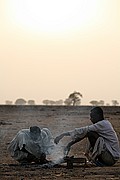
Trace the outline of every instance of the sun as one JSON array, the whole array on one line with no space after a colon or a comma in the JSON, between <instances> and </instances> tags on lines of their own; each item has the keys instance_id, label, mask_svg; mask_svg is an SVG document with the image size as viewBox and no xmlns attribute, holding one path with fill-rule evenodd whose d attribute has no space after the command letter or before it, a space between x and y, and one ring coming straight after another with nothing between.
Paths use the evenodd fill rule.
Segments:
<instances>
[{"instance_id":1,"label":"sun","mask_svg":"<svg viewBox=\"0 0 120 180\"><path fill-rule=\"evenodd\" d=\"M82 28L93 19L93 16L95 19L96 11L96 0L45 0L12 0L10 6L13 20L17 26L21 26L22 28L30 31L39 32L59 32L66 31L71 29L71 30L77 27Z\"/></svg>"}]
</instances>

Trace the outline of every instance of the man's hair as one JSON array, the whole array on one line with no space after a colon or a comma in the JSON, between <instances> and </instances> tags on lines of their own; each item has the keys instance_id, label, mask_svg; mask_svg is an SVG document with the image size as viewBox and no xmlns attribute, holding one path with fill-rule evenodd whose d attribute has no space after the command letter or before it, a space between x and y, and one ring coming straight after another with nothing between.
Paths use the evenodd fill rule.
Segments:
<instances>
[{"instance_id":1,"label":"man's hair","mask_svg":"<svg viewBox=\"0 0 120 180\"><path fill-rule=\"evenodd\" d=\"M38 126L31 126L30 128L30 132L34 133L38 133L39 132L40 134L41 130Z\"/></svg>"},{"instance_id":2,"label":"man's hair","mask_svg":"<svg viewBox=\"0 0 120 180\"><path fill-rule=\"evenodd\" d=\"M104 117L102 108L98 106L93 108L92 107L91 112L93 112L97 114L101 117L103 118Z\"/></svg>"}]
</instances>

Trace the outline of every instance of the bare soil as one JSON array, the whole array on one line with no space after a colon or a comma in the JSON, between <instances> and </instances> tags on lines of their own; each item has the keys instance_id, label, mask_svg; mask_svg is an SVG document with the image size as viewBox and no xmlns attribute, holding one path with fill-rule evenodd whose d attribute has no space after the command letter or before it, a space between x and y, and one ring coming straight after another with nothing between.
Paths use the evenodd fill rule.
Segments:
<instances>
[{"instance_id":1,"label":"bare soil","mask_svg":"<svg viewBox=\"0 0 120 180\"><path fill-rule=\"evenodd\" d=\"M17 162L11 158L7 151L7 147L11 141L18 131L24 128L28 128L33 125L37 125L41 127L46 127L50 129L54 137L62 132L74 129L76 127L81 127L86 125L91 124L89 117L89 112L92 106L81 106L77 107L57 106L17 106L1 105L0 108L0 179L17 180L26 180L33 179L31 180L46 179L56 179L60 180L64 179L68 180L69 179L75 180L80 179L87 179L102 180L100 179L112 180L112 179L116 180L120 179L120 160L114 166L110 167L89 167L81 165L74 165L73 169L67 169L66 163L58 167L50 168L41 168L38 164L26 165L22 166ZM108 107L103 107L104 112L105 116L112 124L117 134L120 142L120 106L114 107L110 106ZM84 157L83 153L85 149L86 139L74 145L71 150L69 155L71 156L74 155L74 157ZM69 142L69 138L65 138L61 141L65 145L68 140Z\"/></svg>"}]
</instances>

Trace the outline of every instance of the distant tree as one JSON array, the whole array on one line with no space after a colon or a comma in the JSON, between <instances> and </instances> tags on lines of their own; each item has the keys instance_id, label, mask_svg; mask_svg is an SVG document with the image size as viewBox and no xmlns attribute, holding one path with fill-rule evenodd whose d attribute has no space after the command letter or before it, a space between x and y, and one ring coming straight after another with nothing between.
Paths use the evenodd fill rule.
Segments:
<instances>
[{"instance_id":1,"label":"distant tree","mask_svg":"<svg viewBox=\"0 0 120 180\"><path fill-rule=\"evenodd\" d=\"M59 105L63 105L63 100L61 99L54 102L56 103L54 104Z\"/></svg>"},{"instance_id":2,"label":"distant tree","mask_svg":"<svg viewBox=\"0 0 120 180\"><path fill-rule=\"evenodd\" d=\"M28 100L28 105L35 105L35 101L33 100Z\"/></svg>"},{"instance_id":3,"label":"distant tree","mask_svg":"<svg viewBox=\"0 0 120 180\"><path fill-rule=\"evenodd\" d=\"M120 105L119 104L117 100L116 100L112 100L113 107L114 106Z\"/></svg>"},{"instance_id":4,"label":"distant tree","mask_svg":"<svg viewBox=\"0 0 120 180\"><path fill-rule=\"evenodd\" d=\"M49 100L49 104L51 105L55 105L57 103L55 101L51 100Z\"/></svg>"},{"instance_id":5,"label":"distant tree","mask_svg":"<svg viewBox=\"0 0 120 180\"><path fill-rule=\"evenodd\" d=\"M81 102L82 94L79 92L75 91L69 95L69 99L71 99L73 107L74 106L79 104L80 106Z\"/></svg>"},{"instance_id":6,"label":"distant tree","mask_svg":"<svg viewBox=\"0 0 120 180\"><path fill-rule=\"evenodd\" d=\"M104 106L104 101L102 100L101 99L98 103L99 106Z\"/></svg>"},{"instance_id":7,"label":"distant tree","mask_svg":"<svg viewBox=\"0 0 120 180\"><path fill-rule=\"evenodd\" d=\"M92 104L92 106L98 106L99 104L99 102L95 100L93 100L88 103Z\"/></svg>"},{"instance_id":8,"label":"distant tree","mask_svg":"<svg viewBox=\"0 0 120 180\"><path fill-rule=\"evenodd\" d=\"M8 100L5 101L6 105L12 105L14 103L12 101Z\"/></svg>"},{"instance_id":9,"label":"distant tree","mask_svg":"<svg viewBox=\"0 0 120 180\"><path fill-rule=\"evenodd\" d=\"M49 105L49 100L44 100L41 102L45 105Z\"/></svg>"},{"instance_id":10,"label":"distant tree","mask_svg":"<svg viewBox=\"0 0 120 180\"><path fill-rule=\"evenodd\" d=\"M75 105L78 106L81 104L81 100L80 99L76 101Z\"/></svg>"},{"instance_id":11,"label":"distant tree","mask_svg":"<svg viewBox=\"0 0 120 180\"><path fill-rule=\"evenodd\" d=\"M49 104L49 100L45 99L47 100L43 100L42 102L44 105L48 105Z\"/></svg>"},{"instance_id":12,"label":"distant tree","mask_svg":"<svg viewBox=\"0 0 120 180\"><path fill-rule=\"evenodd\" d=\"M72 105L72 99L68 98L66 100L65 98L64 104L68 106Z\"/></svg>"},{"instance_id":13,"label":"distant tree","mask_svg":"<svg viewBox=\"0 0 120 180\"><path fill-rule=\"evenodd\" d=\"M43 100L43 102L42 100L43 104L48 105L55 105L57 103L55 101L51 100Z\"/></svg>"},{"instance_id":14,"label":"distant tree","mask_svg":"<svg viewBox=\"0 0 120 180\"><path fill-rule=\"evenodd\" d=\"M25 105L26 103L26 101L24 99L20 98L15 101L15 105Z\"/></svg>"}]
</instances>

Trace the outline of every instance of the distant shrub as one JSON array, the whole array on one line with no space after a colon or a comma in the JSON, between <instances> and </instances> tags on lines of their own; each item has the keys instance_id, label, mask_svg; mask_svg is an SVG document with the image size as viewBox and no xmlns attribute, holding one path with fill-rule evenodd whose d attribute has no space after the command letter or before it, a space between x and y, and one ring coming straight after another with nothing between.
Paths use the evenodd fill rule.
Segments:
<instances>
[{"instance_id":1,"label":"distant shrub","mask_svg":"<svg viewBox=\"0 0 120 180\"><path fill-rule=\"evenodd\" d=\"M26 101L24 99L20 98L15 101L15 105L25 105L26 103Z\"/></svg>"}]
</instances>

